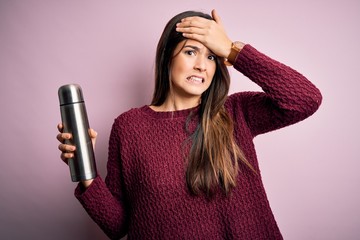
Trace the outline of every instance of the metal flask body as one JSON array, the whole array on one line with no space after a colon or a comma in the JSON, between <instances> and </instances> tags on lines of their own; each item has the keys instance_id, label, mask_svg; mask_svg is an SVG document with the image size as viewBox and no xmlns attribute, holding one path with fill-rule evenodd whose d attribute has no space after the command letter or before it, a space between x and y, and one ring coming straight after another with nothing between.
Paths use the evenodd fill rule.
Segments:
<instances>
[{"instance_id":1,"label":"metal flask body","mask_svg":"<svg viewBox=\"0 0 360 240\"><path fill-rule=\"evenodd\" d=\"M64 129L63 132L72 133L72 139L65 142L76 146L76 149L74 153L74 158L69 159L68 163L70 170L71 178L73 182L78 182L95 178L97 173L94 153L91 139L89 135L89 123L81 87L76 84L70 84L59 87L58 92L60 107L61 117Z\"/></svg>"}]
</instances>

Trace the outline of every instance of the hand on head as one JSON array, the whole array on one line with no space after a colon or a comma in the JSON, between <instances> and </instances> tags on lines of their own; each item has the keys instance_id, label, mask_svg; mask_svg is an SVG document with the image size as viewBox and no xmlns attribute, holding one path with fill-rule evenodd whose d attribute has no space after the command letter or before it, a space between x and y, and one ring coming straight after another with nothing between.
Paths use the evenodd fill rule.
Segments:
<instances>
[{"instance_id":1,"label":"hand on head","mask_svg":"<svg viewBox=\"0 0 360 240\"><path fill-rule=\"evenodd\" d=\"M230 53L232 42L229 38L226 33L219 15L217 14L216 10L212 10L212 18L215 20L210 20L205 18L196 16L184 18L181 22L177 24L176 31L183 33L184 37L198 41L205 45L205 46L217 56L226 58Z\"/></svg>"}]
</instances>

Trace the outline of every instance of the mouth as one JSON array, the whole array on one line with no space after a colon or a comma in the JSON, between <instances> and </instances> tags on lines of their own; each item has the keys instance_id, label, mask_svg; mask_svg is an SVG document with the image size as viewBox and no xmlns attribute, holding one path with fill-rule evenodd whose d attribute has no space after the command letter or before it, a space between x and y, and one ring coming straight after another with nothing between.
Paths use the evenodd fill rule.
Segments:
<instances>
[{"instance_id":1,"label":"mouth","mask_svg":"<svg viewBox=\"0 0 360 240\"><path fill-rule=\"evenodd\" d=\"M191 76L187 77L187 79L188 81L193 83L197 83L199 84L204 82L205 81L204 78L196 76Z\"/></svg>"}]
</instances>

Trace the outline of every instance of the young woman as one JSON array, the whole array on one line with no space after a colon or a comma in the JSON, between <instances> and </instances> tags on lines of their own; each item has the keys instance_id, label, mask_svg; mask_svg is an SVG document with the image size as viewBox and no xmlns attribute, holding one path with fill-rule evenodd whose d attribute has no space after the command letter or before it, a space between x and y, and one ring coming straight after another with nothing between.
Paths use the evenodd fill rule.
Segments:
<instances>
[{"instance_id":1,"label":"young woman","mask_svg":"<svg viewBox=\"0 0 360 240\"><path fill-rule=\"evenodd\" d=\"M127 235L129 239L283 239L269 205L262 181L253 142L255 136L293 124L302 120L313 114L319 107L322 98L319 90L302 75L289 67L264 55L248 44L232 41L227 37L218 14L213 9L212 16L203 13L190 11L181 13L170 20L164 30L157 47L155 77L155 90L151 104L127 111L115 119L109 141L109 156L105 181L99 176L92 180L81 182L75 190L75 195L92 218L110 238L117 239ZM241 92L228 96L230 80L226 64L234 67L262 88L264 92ZM66 162L68 158L72 158L75 150L75 146L63 144L64 140L73 137L68 133L62 133L62 125L58 124L60 133L57 137L60 142L59 148L62 152L61 158ZM96 132L92 130L90 134L95 141Z\"/></svg>"}]
</instances>

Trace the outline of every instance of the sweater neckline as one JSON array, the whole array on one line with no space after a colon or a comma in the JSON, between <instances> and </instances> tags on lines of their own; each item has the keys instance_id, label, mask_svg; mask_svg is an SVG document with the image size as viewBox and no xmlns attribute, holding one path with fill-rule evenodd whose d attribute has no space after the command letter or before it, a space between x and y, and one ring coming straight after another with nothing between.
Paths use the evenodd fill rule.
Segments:
<instances>
[{"instance_id":1,"label":"sweater neckline","mask_svg":"<svg viewBox=\"0 0 360 240\"><path fill-rule=\"evenodd\" d=\"M149 105L142 106L140 110L144 113L154 118L162 119L181 118L188 117L191 112L197 113L199 109L199 106L194 107L187 109L180 110L174 111L156 111L150 108Z\"/></svg>"}]
</instances>

